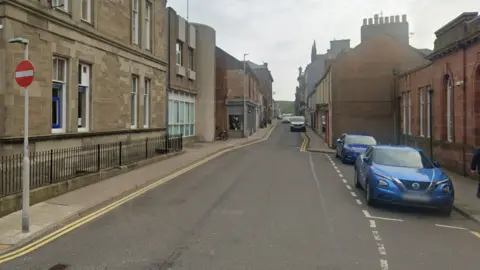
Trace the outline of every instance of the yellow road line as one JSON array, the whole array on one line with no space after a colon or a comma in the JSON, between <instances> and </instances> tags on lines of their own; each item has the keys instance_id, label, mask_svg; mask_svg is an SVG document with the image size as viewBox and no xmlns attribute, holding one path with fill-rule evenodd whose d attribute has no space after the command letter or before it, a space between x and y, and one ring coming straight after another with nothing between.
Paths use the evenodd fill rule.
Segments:
<instances>
[{"instance_id":1,"label":"yellow road line","mask_svg":"<svg viewBox=\"0 0 480 270\"><path fill-rule=\"evenodd\" d=\"M29 253L41 247L75 229L116 208L125 203L139 196L156 187L166 183L171 180L205 163L227 152L261 142L267 140L275 128L273 126L266 134L266 136L260 140L237 146L223 150L213 155L191 165L157 181L143 188L136 191L131 194L112 203L63 227L32 242L26 245L0 256L0 264L11 260Z\"/></svg>"},{"instance_id":2,"label":"yellow road line","mask_svg":"<svg viewBox=\"0 0 480 270\"><path fill-rule=\"evenodd\" d=\"M478 238L480 238L480 233L478 232L471 231L472 234L474 235Z\"/></svg>"},{"instance_id":3,"label":"yellow road line","mask_svg":"<svg viewBox=\"0 0 480 270\"><path fill-rule=\"evenodd\" d=\"M303 139L300 149L300 152L307 152L307 147L309 139L308 138L304 133L301 133L301 135Z\"/></svg>"}]
</instances>

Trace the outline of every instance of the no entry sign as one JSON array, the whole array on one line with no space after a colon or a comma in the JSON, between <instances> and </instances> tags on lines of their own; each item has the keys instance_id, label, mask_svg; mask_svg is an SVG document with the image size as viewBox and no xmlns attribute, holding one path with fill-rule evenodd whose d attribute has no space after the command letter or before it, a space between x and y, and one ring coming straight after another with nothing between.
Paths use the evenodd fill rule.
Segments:
<instances>
[{"instance_id":1,"label":"no entry sign","mask_svg":"<svg viewBox=\"0 0 480 270\"><path fill-rule=\"evenodd\" d=\"M26 87L30 85L33 81L34 77L34 68L31 62L27 60L22 60L17 66L15 72L15 79L18 85L22 87Z\"/></svg>"}]
</instances>

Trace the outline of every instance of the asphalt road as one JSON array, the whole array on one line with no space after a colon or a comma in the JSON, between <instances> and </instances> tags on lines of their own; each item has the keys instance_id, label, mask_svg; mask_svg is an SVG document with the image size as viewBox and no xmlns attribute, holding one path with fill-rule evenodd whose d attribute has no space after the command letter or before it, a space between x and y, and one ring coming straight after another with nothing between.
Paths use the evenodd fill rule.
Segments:
<instances>
[{"instance_id":1,"label":"asphalt road","mask_svg":"<svg viewBox=\"0 0 480 270\"><path fill-rule=\"evenodd\" d=\"M300 152L302 137L299 133L290 133L287 125L280 125L273 133L269 140L228 153L148 192L33 252L2 265L0 269L160 269L253 269L358 270L393 269L424 270L453 269L458 270L478 269L480 241L470 230L480 231L476 224L456 214L447 219L428 212L387 208L370 208L365 205L363 192L353 188L353 169L325 154ZM434 224L462 227L461 228L439 227Z\"/></svg>"}]
</instances>

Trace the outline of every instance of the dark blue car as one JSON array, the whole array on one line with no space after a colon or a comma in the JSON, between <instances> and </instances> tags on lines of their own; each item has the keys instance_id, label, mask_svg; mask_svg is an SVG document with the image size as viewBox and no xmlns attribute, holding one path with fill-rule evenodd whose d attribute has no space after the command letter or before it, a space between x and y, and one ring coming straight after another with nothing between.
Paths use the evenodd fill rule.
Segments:
<instances>
[{"instance_id":1,"label":"dark blue car","mask_svg":"<svg viewBox=\"0 0 480 270\"><path fill-rule=\"evenodd\" d=\"M415 148L404 146L388 146L378 145L367 148L367 151L359 156L355 163L355 174L354 183L355 187L365 189L367 203L371 205L381 201L395 204L425 207L438 209L446 215L450 215L452 211L454 202L454 190L453 183L445 173L440 169L438 164L433 162L420 150Z\"/></svg>"},{"instance_id":2,"label":"dark blue car","mask_svg":"<svg viewBox=\"0 0 480 270\"><path fill-rule=\"evenodd\" d=\"M366 135L354 134L343 134L342 137L337 140L336 149L336 157L341 159L343 163L354 163L358 156L364 152L370 146L378 144L374 137Z\"/></svg>"}]
</instances>

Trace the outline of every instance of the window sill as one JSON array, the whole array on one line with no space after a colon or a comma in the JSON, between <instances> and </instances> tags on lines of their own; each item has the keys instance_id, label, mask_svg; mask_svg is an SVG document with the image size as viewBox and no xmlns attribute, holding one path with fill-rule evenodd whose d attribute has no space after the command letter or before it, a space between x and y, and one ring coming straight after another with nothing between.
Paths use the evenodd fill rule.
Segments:
<instances>
[{"instance_id":1,"label":"window sill","mask_svg":"<svg viewBox=\"0 0 480 270\"><path fill-rule=\"evenodd\" d=\"M137 129L137 126L135 125L133 125L129 128L133 129Z\"/></svg>"},{"instance_id":2,"label":"window sill","mask_svg":"<svg viewBox=\"0 0 480 270\"><path fill-rule=\"evenodd\" d=\"M89 129L84 127L79 127L77 131L80 132L89 132Z\"/></svg>"},{"instance_id":3,"label":"window sill","mask_svg":"<svg viewBox=\"0 0 480 270\"><path fill-rule=\"evenodd\" d=\"M93 24L91 20L87 20L82 18L81 21L83 23L85 23L91 26L93 26Z\"/></svg>"},{"instance_id":4,"label":"window sill","mask_svg":"<svg viewBox=\"0 0 480 270\"><path fill-rule=\"evenodd\" d=\"M149 125L144 125L143 128L149 128Z\"/></svg>"},{"instance_id":5,"label":"window sill","mask_svg":"<svg viewBox=\"0 0 480 270\"><path fill-rule=\"evenodd\" d=\"M56 129L55 127L53 130L52 128L52 133L57 134L61 133L65 133L65 130L60 128Z\"/></svg>"}]
</instances>

